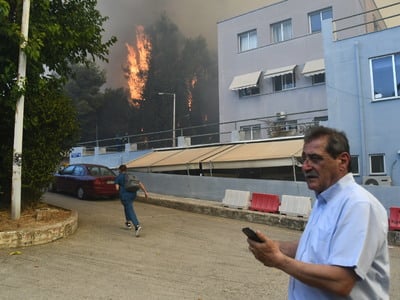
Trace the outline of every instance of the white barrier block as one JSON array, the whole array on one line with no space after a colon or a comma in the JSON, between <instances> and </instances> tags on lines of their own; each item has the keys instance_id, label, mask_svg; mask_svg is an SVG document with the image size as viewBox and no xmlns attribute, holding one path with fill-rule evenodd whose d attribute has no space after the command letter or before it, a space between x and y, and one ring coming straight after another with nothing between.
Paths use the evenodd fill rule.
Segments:
<instances>
[{"instance_id":1,"label":"white barrier block","mask_svg":"<svg viewBox=\"0 0 400 300\"><path fill-rule=\"evenodd\" d=\"M250 191L244 191L227 189L226 188L224 197L222 201L223 206L225 206L233 208L238 208L247 209L250 205L251 194Z\"/></svg>"},{"instance_id":2,"label":"white barrier block","mask_svg":"<svg viewBox=\"0 0 400 300\"><path fill-rule=\"evenodd\" d=\"M279 212L286 215L291 216L298 216L307 217L310 215L311 209L312 201L311 197L298 196L290 195L282 195L280 209L279 207Z\"/></svg>"}]
</instances>

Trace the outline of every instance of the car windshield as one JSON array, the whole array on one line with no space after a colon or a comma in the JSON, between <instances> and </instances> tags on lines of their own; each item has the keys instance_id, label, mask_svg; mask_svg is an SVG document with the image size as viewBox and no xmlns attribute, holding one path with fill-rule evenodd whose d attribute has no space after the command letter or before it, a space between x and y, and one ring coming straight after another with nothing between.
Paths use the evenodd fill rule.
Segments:
<instances>
[{"instance_id":1,"label":"car windshield","mask_svg":"<svg viewBox=\"0 0 400 300\"><path fill-rule=\"evenodd\" d=\"M76 166L71 165L73 166L69 166L59 171L60 174L65 175L71 175L75 167Z\"/></svg>"}]
</instances>

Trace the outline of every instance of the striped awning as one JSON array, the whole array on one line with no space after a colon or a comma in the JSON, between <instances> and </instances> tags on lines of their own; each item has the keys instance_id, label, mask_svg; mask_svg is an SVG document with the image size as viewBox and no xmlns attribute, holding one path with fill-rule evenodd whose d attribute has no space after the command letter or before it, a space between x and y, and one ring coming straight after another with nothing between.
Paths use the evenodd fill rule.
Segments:
<instances>
[{"instance_id":1,"label":"striped awning","mask_svg":"<svg viewBox=\"0 0 400 300\"><path fill-rule=\"evenodd\" d=\"M325 66L324 59L316 59L318 60L314 60L306 62L304 67L302 73L304 76L312 76L325 73Z\"/></svg>"},{"instance_id":2,"label":"striped awning","mask_svg":"<svg viewBox=\"0 0 400 300\"><path fill-rule=\"evenodd\" d=\"M264 77L264 78L268 78L285 75L288 74L293 73L296 66L297 65L289 65L291 66L280 67L282 68L269 69L265 72Z\"/></svg>"},{"instance_id":3,"label":"striped awning","mask_svg":"<svg viewBox=\"0 0 400 300\"><path fill-rule=\"evenodd\" d=\"M232 81L229 87L230 90L237 90L254 87L258 86L259 79L261 74L261 71L256 71L258 72L249 73L241 75L235 76Z\"/></svg>"}]
</instances>

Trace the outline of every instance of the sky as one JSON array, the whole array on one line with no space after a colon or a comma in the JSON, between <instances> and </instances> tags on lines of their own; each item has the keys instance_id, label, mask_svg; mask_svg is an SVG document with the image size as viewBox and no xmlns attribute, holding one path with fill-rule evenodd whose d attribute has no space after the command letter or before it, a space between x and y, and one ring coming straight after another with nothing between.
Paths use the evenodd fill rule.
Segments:
<instances>
[{"instance_id":1,"label":"sky","mask_svg":"<svg viewBox=\"0 0 400 300\"><path fill-rule=\"evenodd\" d=\"M98 8L103 16L108 16L109 20L104 25L105 33L104 37L116 36L118 40L116 44L110 48L109 63L100 65L107 73L107 87L117 88L126 86L126 81L123 75L122 66L126 65L127 50L125 44L128 43L132 45L135 41L135 29L137 25L142 25L147 26L153 24L164 11L172 22L176 24L184 36L194 38L201 35L206 39L210 50L216 51L217 43L217 23L230 18L280 1L278 0L192 0L98 0ZM378 6L381 7L390 3L396 2L399 0L376 0Z\"/></svg>"},{"instance_id":2,"label":"sky","mask_svg":"<svg viewBox=\"0 0 400 300\"><path fill-rule=\"evenodd\" d=\"M126 60L127 52L125 43L134 44L135 38L135 29L137 25L152 25L164 11L172 22L176 24L185 37L194 37L201 35L206 39L210 50L216 51L217 43L217 22L221 21L246 12L269 5L278 0L203 0L201 1L189 0L98 0L98 8L103 16L108 16L109 20L104 24L105 32L104 37L116 36L118 40L116 44L110 48L109 63L100 65L107 71L107 87L118 88L127 85L123 75L122 66L126 64Z\"/></svg>"}]
</instances>

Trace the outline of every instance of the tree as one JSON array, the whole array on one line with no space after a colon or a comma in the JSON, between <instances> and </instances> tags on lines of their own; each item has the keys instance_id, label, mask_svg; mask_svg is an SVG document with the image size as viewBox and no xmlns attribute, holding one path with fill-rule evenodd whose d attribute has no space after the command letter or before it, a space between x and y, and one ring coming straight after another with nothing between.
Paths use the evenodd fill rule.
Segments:
<instances>
[{"instance_id":1,"label":"tree","mask_svg":"<svg viewBox=\"0 0 400 300\"><path fill-rule=\"evenodd\" d=\"M98 115L100 109L103 105L104 101L104 97L100 90L101 86L106 82L105 72L100 70L93 62L88 65L72 65L72 75L65 86L65 90L68 97L72 99L74 105L78 113L78 119L81 130L81 139L86 141L91 140L98 139L98 128L99 124Z\"/></svg>"},{"instance_id":2,"label":"tree","mask_svg":"<svg viewBox=\"0 0 400 300\"><path fill-rule=\"evenodd\" d=\"M143 95L144 102L141 109L145 122L143 126L145 132L158 132L172 129L172 100L171 96L161 96L157 94L161 92L176 93L176 99L180 100L180 94L177 92L179 79L177 75L180 52L182 48L184 39L177 26L164 13L153 25L146 29L146 33L150 36L151 46L150 66L147 80ZM159 134L152 137L154 139L164 139L169 137L167 135ZM164 143L156 146L171 146L170 142ZM146 122L147 120L151 120L151 122Z\"/></svg>"},{"instance_id":3,"label":"tree","mask_svg":"<svg viewBox=\"0 0 400 300\"><path fill-rule=\"evenodd\" d=\"M137 121L137 111L129 105L128 98L128 91L122 88L117 89L106 89L104 93L104 102L99 111L99 136L102 138L108 138L118 136L123 136L127 134L137 134L138 132L139 125Z\"/></svg>"},{"instance_id":4,"label":"tree","mask_svg":"<svg viewBox=\"0 0 400 300\"><path fill-rule=\"evenodd\" d=\"M218 105L217 74L216 61L208 51L205 39L200 36L194 39L185 39L178 28L164 13L156 23L145 29L151 40L151 47L150 66L147 81L142 98L146 99L140 109L145 117L145 121L152 120L144 124L145 132L165 131L171 129L172 113L172 96L159 96L157 92L176 93L176 118L177 128L195 125L200 125L210 122L218 122ZM171 136L169 131L166 136L160 133L159 138L167 138ZM198 130L189 132L187 134L202 133ZM170 142L156 146L171 146Z\"/></svg>"},{"instance_id":5,"label":"tree","mask_svg":"<svg viewBox=\"0 0 400 300\"><path fill-rule=\"evenodd\" d=\"M71 103L63 94L63 86L71 72L71 64L88 64L96 59L105 60L110 46L115 43L117 38L113 37L102 43L103 24L107 19L96 10L97 1L91 0L37 0L31 2L30 16L29 37L25 50L27 57L27 73L23 88L19 88L16 84L19 46L21 41L20 28L22 9L22 1L14 0L0 0L0 71L0 120L0 138L2 142L0 146L0 185L4 193L1 202L4 204L10 201L13 140L15 105L21 93L25 94L24 136L22 170L22 203L34 203L38 201L51 176L61 159L78 140L77 129L76 112Z\"/></svg>"},{"instance_id":6,"label":"tree","mask_svg":"<svg viewBox=\"0 0 400 300\"><path fill-rule=\"evenodd\" d=\"M181 83L181 89L187 102L180 105L180 116L189 116L186 118L181 118L180 126L184 127L204 125L218 122L219 113L218 106L217 64L208 50L206 42L204 38L200 36L194 39L186 39L184 47L181 54L179 70L181 71L180 77L183 79ZM193 135L209 133L214 128L207 126L202 127L197 127L184 134L188 135ZM198 143L217 142L217 140L211 140L207 138Z\"/></svg>"},{"instance_id":7,"label":"tree","mask_svg":"<svg viewBox=\"0 0 400 300\"><path fill-rule=\"evenodd\" d=\"M95 141L104 146L124 142L113 139L114 138L139 133L138 129L140 126L139 121L139 112L130 105L128 99L129 99L128 90L123 88L115 89L107 88L103 93L100 88L105 82L105 72L100 70L94 63L87 66L83 65L76 65L72 66L73 73L71 77L65 85L65 92L72 101L78 113L78 120L80 128L80 141L94 145Z\"/></svg>"}]
</instances>

